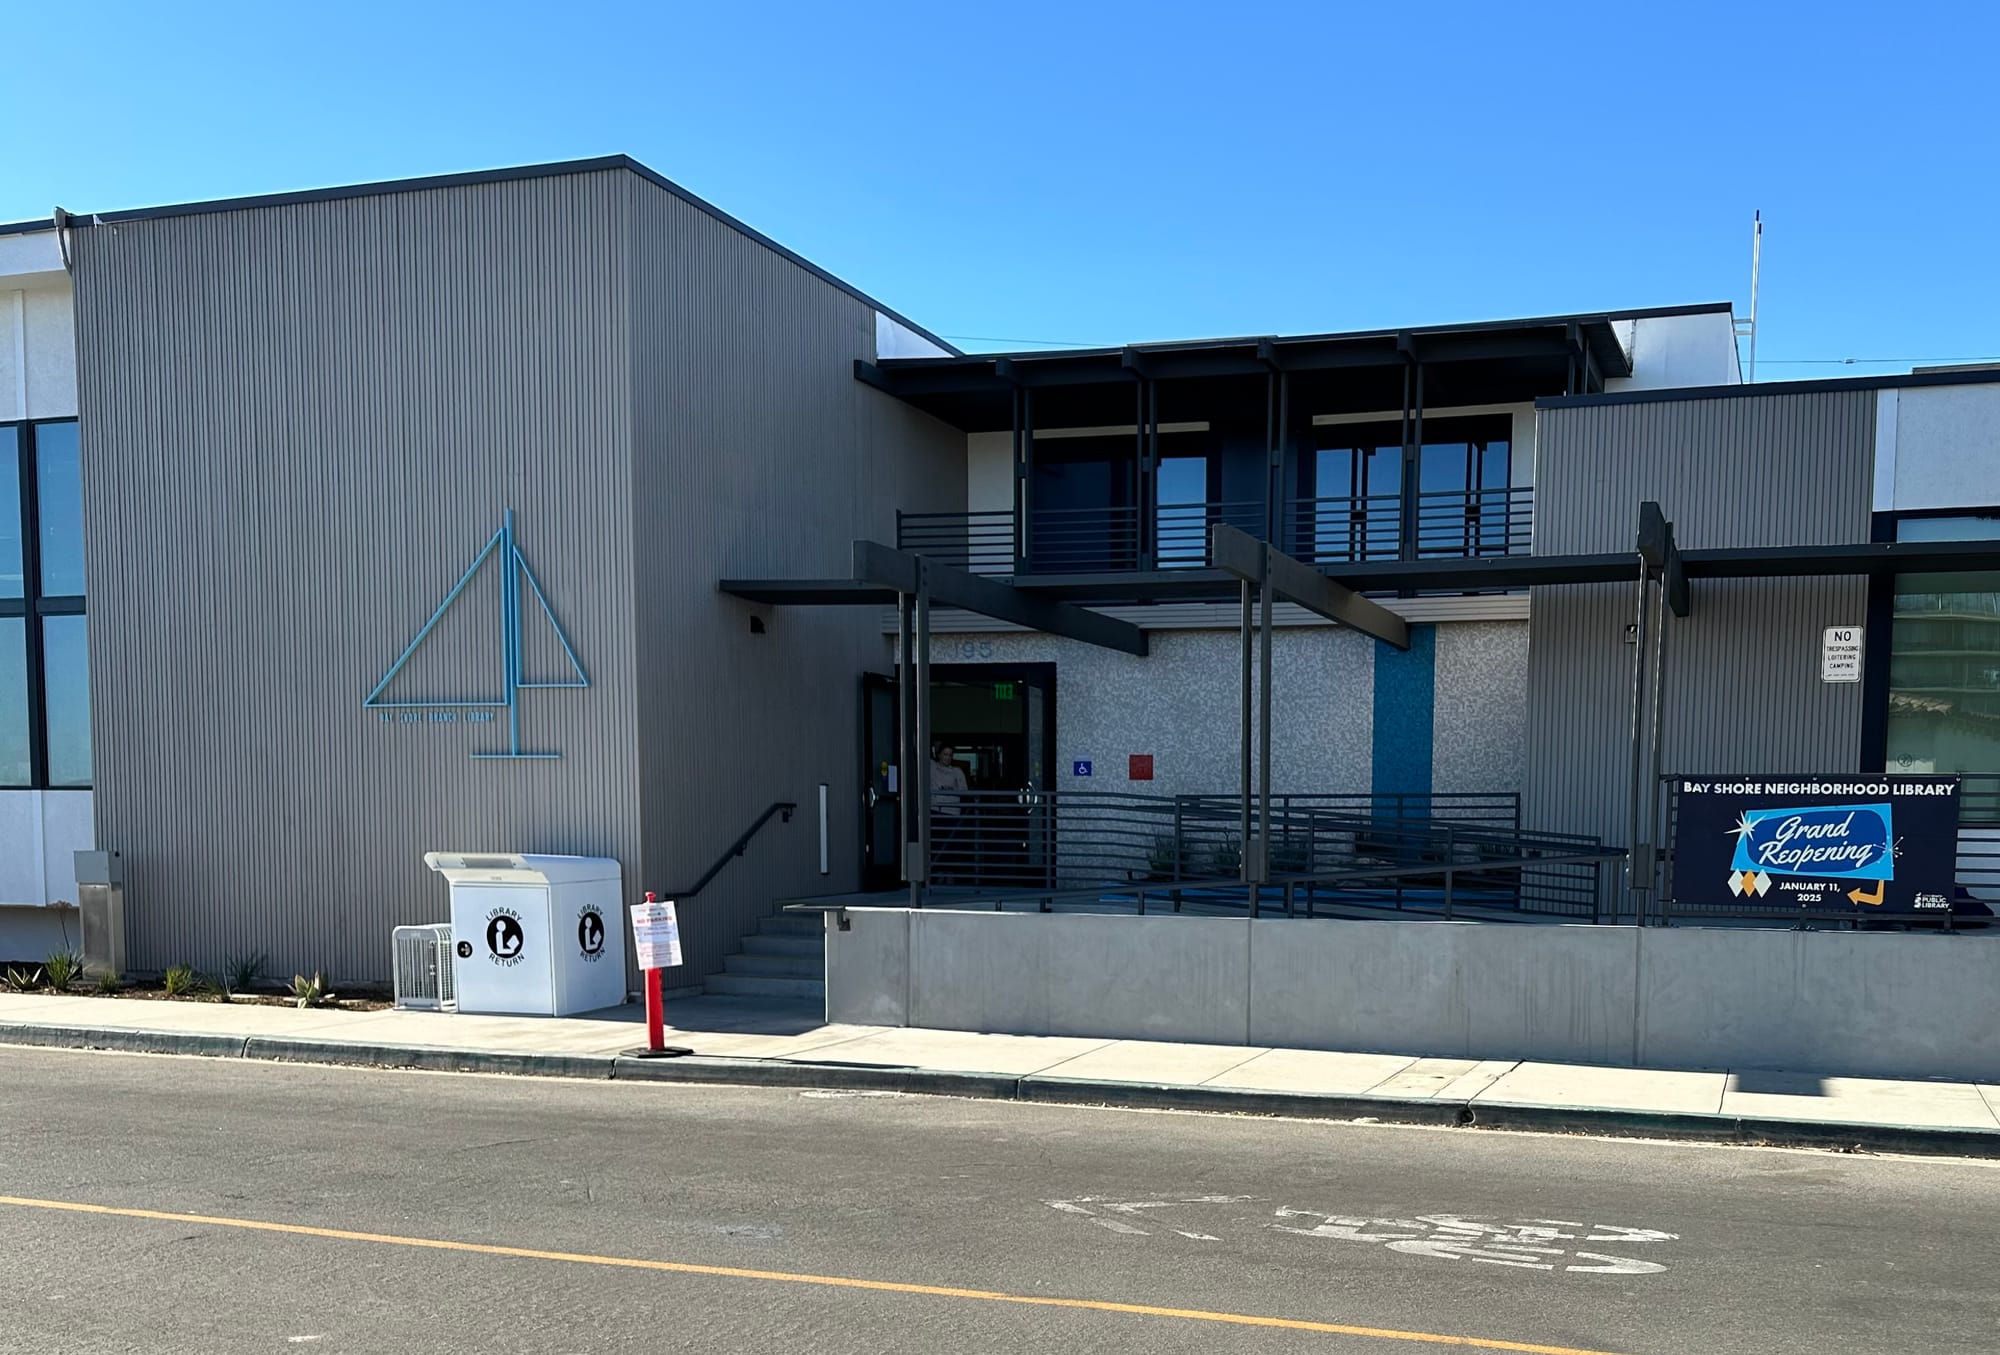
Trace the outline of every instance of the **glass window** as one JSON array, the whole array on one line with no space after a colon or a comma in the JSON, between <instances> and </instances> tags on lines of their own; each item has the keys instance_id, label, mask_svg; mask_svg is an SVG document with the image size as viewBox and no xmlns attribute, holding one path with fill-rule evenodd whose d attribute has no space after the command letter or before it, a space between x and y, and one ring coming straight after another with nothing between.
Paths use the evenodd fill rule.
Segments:
<instances>
[{"instance_id":1,"label":"glass window","mask_svg":"<svg viewBox=\"0 0 2000 1355\"><path fill-rule=\"evenodd\" d=\"M70 422L37 424L34 437L39 525L41 592L44 596L81 596L85 591L82 512L78 425Z\"/></svg>"},{"instance_id":2,"label":"glass window","mask_svg":"<svg viewBox=\"0 0 2000 1355\"><path fill-rule=\"evenodd\" d=\"M2000 573L1908 574L1896 576L1891 630L1886 765L1890 772L2000 773ZM1897 540L2000 540L2000 516L1909 519L1897 523ZM2000 808L2000 783L1967 782L1963 795L1965 818L1990 820Z\"/></svg>"},{"instance_id":3,"label":"glass window","mask_svg":"<svg viewBox=\"0 0 2000 1355\"><path fill-rule=\"evenodd\" d=\"M0 598L18 599L24 596L22 521L19 478L18 430L13 427L0 427Z\"/></svg>"},{"instance_id":4,"label":"glass window","mask_svg":"<svg viewBox=\"0 0 2000 1355\"><path fill-rule=\"evenodd\" d=\"M29 722L26 653L26 620L19 617L0 617L0 787L23 787L30 784Z\"/></svg>"},{"instance_id":5,"label":"glass window","mask_svg":"<svg viewBox=\"0 0 2000 1355\"><path fill-rule=\"evenodd\" d=\"M1156 528L1156 555L1159 566L1198 565L1206 562L1209 514L1208 463L1207 456L1174 456L1160 458L1156 474L1157 515Z\"/></svg>"},{"instance_id":6,"label":"glass window","mask_svg":"<svg viewBox=\"0 0 2000 1355\"><path fill-rule=\"evenodd\" d=\"M79 615L46 616L43 621L43 645L49 785L53 787L88 787L91 783L91 751L86 618Z\"/></svg>"}]
</instances>

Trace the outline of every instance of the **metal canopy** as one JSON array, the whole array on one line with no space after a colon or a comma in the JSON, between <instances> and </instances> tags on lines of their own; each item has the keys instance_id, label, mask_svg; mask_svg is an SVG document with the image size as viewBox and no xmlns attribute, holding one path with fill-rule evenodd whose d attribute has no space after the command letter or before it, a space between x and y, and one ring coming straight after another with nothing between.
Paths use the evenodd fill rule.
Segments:
<instances>
[{"instance_id":1,"label":"metal canopy","mask_svg":"<svg viewBox=\"0 0 2000 1355\"><path fill-rule=\"evenodd\" d=\"M1142 657L1148 653L1147 635L1138 626L872 541L856 540L853 544L853 577L845 579L766 580L722 579L718 591L750 601L774 605L895 605L901 596L925 595L929 604L956 607L1014 625Z\"/></svg>"},{"instance_id":2,"label":"metal canopy","mask_svg":"<svg viewBox=\"0 0 2000 1355\"><path fill-rule=\"evenodd\" d=\"M1698 579L1892 575L1901 572L2000 572L2000 542L1945 541L1673 550L1666 564L1675 615L1687 615L1687 581ZM1020 576L1008 584L951 570L952 575L970 580L980 601L959 603L934 586L936 601L1039 629L1050 627L1014 617L1024 606L1055 626L1079 618L1096 633L1097 623L1120 624L1076 606L1045 613L1045 603L1121 605L1235 600L1242 577L1226 569L1205 567L1106 573ZM1632 551L1590 554L1367 562L1314 567L1295 560L1300 569L1357 592L1457 592L1633 581L1636 564ZM752 601L777 605L893 605L907 566L887 565L875 576L844 579L724 579L720 591ZM931 563L934 582L948 568ZM1112 648L1130 650L1128 633ZM889 556L914 557L876 545ZM988 608L1008 605L1005 616Z\"/></svg>"},{"instance_id":3,"label":"metal canopy","mask_svg":"<svg viewBox=\"0 0 2000 1355\"><path fill-rule=\"evenodd\" d=\"M1408 624L1402 617L1240 529L1226 524L1216 524L1211 528L1212 556L1220 570L1247 584L1262 585L1268 578L1275 593L1333 622L1355 629L1407 652L1410 646Z\"/></svg>"},{"instance_id":4,"label":"metal canopy","mask_svg":"<svg viewBox=\"0 0 2000 1355\"><path fill-rule=\"evenodd\" d=\"M932 604L957 607L1023 627L1142 657L1148 653L1147 635L1138 626L1030 592L926 558L864 540L854 542L854 573L861 579L899 593L927 593Z\"/></svg>"}]
</instances>

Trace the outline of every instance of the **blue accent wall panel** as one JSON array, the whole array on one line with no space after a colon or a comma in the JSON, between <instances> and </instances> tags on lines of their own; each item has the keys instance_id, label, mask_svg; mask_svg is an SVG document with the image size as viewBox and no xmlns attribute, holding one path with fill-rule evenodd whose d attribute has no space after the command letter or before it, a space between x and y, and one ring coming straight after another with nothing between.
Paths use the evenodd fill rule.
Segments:
<instances>
[{"instance_id":1,"label":"blue accent wall panel","mask_svg":"<svg viewBox=\"0 0 2000 1355\"><path fill-rule=\"evenodd\" d=\"M1433 790L1433 771L1436 626L1415 624L1409 628L1411 646L1407 652L1376 642L1373 693L1372 789L1376 794L1401 793L1426 794Z\"/></svg>"}]
</instances>

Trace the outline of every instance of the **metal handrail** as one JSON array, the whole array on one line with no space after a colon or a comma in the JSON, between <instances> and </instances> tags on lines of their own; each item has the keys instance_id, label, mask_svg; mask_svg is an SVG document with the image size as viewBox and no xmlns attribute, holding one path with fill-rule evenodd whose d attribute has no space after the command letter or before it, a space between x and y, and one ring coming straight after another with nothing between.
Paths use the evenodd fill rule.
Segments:
<instances>
[{"instance_id":1,"label":"metal handrail","mask_svg":"<svg viewBox=\"0 0 2000 1355\"><path fill-rule=\"evenodd\" d=\"M795 802L773 802L759 816L690 888L662 891L662 897L681 902L699 894L726 867L730 860L745 855L750 842L773 816L782 815L783 822L789 822L797 807Z\"/></svg>"}]
</instances>

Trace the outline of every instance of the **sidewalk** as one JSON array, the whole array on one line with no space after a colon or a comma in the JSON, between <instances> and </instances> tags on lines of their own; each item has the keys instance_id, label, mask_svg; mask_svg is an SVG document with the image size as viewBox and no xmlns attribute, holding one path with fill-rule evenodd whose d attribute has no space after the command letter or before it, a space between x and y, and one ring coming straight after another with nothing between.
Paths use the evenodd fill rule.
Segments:
<instances>
[{"instance_id":1,"label":"sidewalk","mask_svg":"<svg viewBox=\"0 0 2000 1355\"><path fill-rule=\"evenodd\" d=\"M1023 1036L825 1024L814 1005L711 995L668 1003L667 1044L693 1048L696 1057L645 1061L617 1057L644 1040L640 1009L633 1005L579 1018L506 1017L0 994L0 1043L534 1075L922 1092L1037 1101L1818 1146L2000 1157L2000 1085L1830 1077L1803 1072L1687 1072L1084 1038Z\"/></svg>"}]
</instances>

